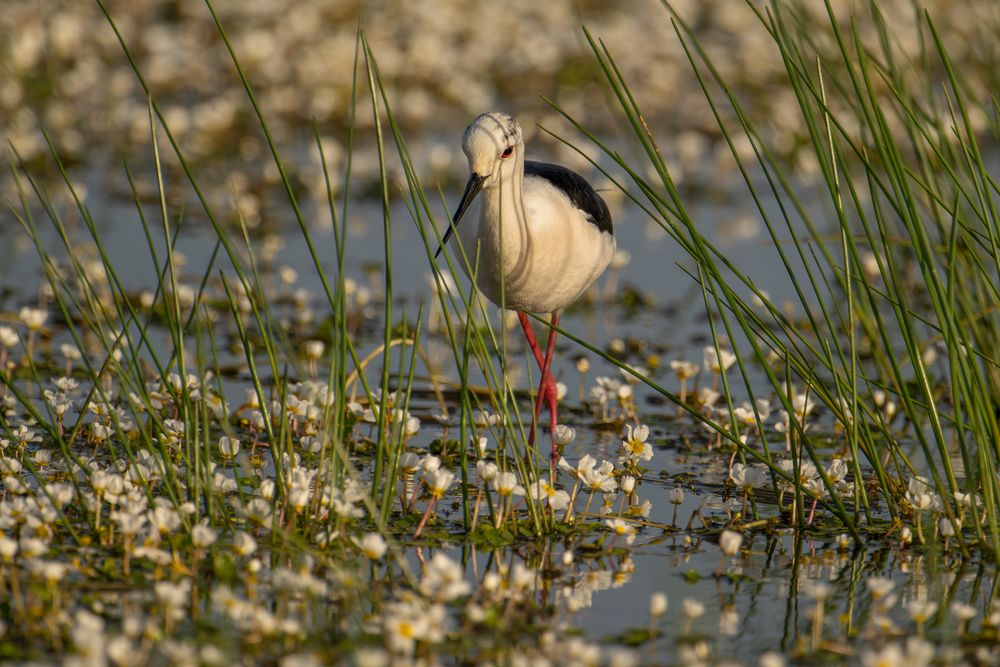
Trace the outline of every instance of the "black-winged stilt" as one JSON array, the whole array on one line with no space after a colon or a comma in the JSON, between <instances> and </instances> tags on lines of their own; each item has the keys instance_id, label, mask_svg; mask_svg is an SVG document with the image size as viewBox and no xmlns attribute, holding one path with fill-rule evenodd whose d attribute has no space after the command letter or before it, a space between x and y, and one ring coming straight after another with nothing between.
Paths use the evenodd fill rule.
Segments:
<instances>
[{"instance_id":1,"label":"black-winged stilt","mask_svg":"<svg viewBox=\"0 0 1000 667\"><path fill-rule=\"evenodd\" d=\"M562 166L525 160L522 130L515 117L496 111L480 115L466 128L461 144L469 162L470 178L436 257L455 231L470 262L478 261L475 280L479 290L494 303L516 311L541 373L533 419L537 422L543 401L548 403L550 414L550 433L554 435L557 422L556 384L550 371L560 311L580 297L606 269L617 247L608 206L582 176ZM552 325L543 357L526 312L550 314ZM475 202L479 208L474 225L458 226ZM558 448L552 441L552 465L558 461ZM459 261L470 279L470 267ZM534 444L534 428L528 444Z\"/></svg>"}]
</instances>

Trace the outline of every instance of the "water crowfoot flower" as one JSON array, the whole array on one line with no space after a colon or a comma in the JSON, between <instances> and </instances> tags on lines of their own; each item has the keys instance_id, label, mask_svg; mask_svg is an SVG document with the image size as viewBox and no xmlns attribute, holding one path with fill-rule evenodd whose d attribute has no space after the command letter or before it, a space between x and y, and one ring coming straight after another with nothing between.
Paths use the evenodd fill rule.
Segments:
<instances>
[{"instance_id":1,"label":"water crowfoot flower","mask_svg":"<svg viewBox=\"0 0 1000 667\"><path fill-rule=\"evenodd\" d=\"M648 461L652 459L653 455L653 451L651 445L646 441L649 435L649 427L645 425L641 425L634 427L630 425L627 428L626 438L621 442L625 453L622 459L630 466L634 468L639 461Z\"/></svg>"},{"instance_id":2,"label":"water crowfoot flower","mask_svg":"<svg viewBox=\"0 0 1000 667\"><path fill-rule=\"evenodd\" d=\"M191 540L195 550L195 562L199 559L202 552L210 546L216 541L218 534L216 530L210 527L208 518L204 518L198 523L191 528Z\"/></svg>"},{"instance_id":3,"label":"water crowfoot flower","mask_svg":"<svg viewBox=\"0 0 1000 667\"><path fill-rule=\"evenodd\" d=\"M218 444L220 456L227 461L235 457L240 451L240 441L234 437L226 436L221 436Z\"/></svg>"},{"instance_id":4,"label":"water crowfoot flower","mask_svg":"<svg viewBox=\"0 0 1000 667\"><path fill-rule=\"evenodd\" d=\"M575 440L576 436L576 431L571 427L564 424L557 424L553 433L552 438L556 445L563 447L567 446Z\"/></svg>"},{"instance_id":5,"label":"water crowfoot flower","mask_svg":"<svg viewBox=\"0 0 1000 667\"><path fill-rule=\"evenodd\" d=\"M513 472L502 472L494 476L491 483L494 489L500 497L500 507L495 518L495 525L498 529L504 518L506 513L510 513L513 517L513 496L522 496L526 493L524 487L519 484L517 477Z\"/></svg>"},{"instance_id":6,"label":"water crowfoot flower","mask_svg":"<svg viewBox=\"0 0 1000 667\"><path fill-rule=\"evenodd\" d=\"M699 366L692 362L684 360L672 360L669 365L674 372L680 383L679 396L678 395L679 403L683 404L687 402L687 381L698 374L700 370ZM678 413L682 412L683 408L678 405Z\"/></svg>"},{"instance_id":7,"label":"water crowfoot flower","mask_svg":"<svg viewBox=\"0 0 1000 667\"><path fill-rule=\"evenodd\" d=\"M607 527L611 529L615 536L614 540L624 536L627 544L631 545L635 538L637 532L635 527L631 524L619 518L607 519L604 522Z\"/></svg>"},{"instance_id":8,"label":"water crowfoot flower","mask_svg":"<svg viewBox=\"0 0 1000 667\"><path fill-rule=\"evenodd\" d=\"M649 605L650 615L654 618L662 617L666 613L668 606L668 599L665 593L661 592L654 592L650 598L650 607Z\"/></svg>"},{"instance_id":9,"label":"water crowfoot flower","mask_svg":"<svg viewBox=\"0 0 1000 667\"><path fill-rule=\"evenodd\" d=\"M254 553L258 547L256 540L248 533L244 531L239 531L233 536L232 544L234 551L240 556L247 557Z\"/></svg>"},{"instance_id":10,"label":"water crowfoot flower","mask_svg":"<svg viewBox=\"0 0 1000 667\"><path fill-rule=\"evenodd\" d=\"M742 543L743 536L739 533L725 528L719 536L719 546L722 553L716 573L716 577L721 577L724 564L724 558L736 555Z\"/></svg>"},{"instance_id":11,"label":"water crowfoot flower","mask_svg":"<svg viewBox=\"0 0 1000 667\"><path fill-rule=\"evenodd\" d=\"M684 502L684 492L682 488L678 487L674 487L670 492L669 501L674 507L672 517L672 525L676 527L676 520L678 507Z\"/></svg>"},{"instance_id":12,"label":"water crowfoot flower","mask_svg":"<svg viewBox=\"0 0 1000 667\"><path fill-rule=\"evenodd\" d=\"M742 507L741 514L746 516L746 507L749 495L752 489L762 485L766 482L767 474L763 469L756 467L748 466L739 462L734 462L729 474L729 479L742 494Z\"/></svg>"},{"instance_id":13,"label":"water crowfoot flower","mask_svg":"<svg viewBox=\"0 0 1000 667\"><path fill-rule=\"evenodd\" d=\"M414 533L414 539L419 536L431 515L436 504L444 495L447 490L455 481L455 475L448 470L439 468L439 460L435 457L426 457L425 462L425 473L423 477L425 483L431 496L424 514ZM431 463L429 472L426 462L433 458L436 463Z\"/></svg>"},{"instance_id":14,"label":"water crowfoot flower","mask_svg":"<svg viewBox=\"0 0 1000 667\"><path fill-rule=\"evenodd\" d=\"M878 649L870 648L861 652L861 664L865 667L924 667L930 664L934 654L934 647L924 640L918 637L909 637L906 642L905 649L895 642L887 644Z\"/></svg>"},{"instance_id":15,"label":"water crowfoot flower","mask_svg":"<svg viewBox=\"0 0 1000 667\"><path fill-rule=\"evenodd\" d=\"M425 640L430 632L430 618L417 599L393 603L386 608L382 615L383 633L388 645L388 650L397 655L409 656L414 653L417 642Z\"/></svg>"},{"instance_id":16,"label":"water crowfoot flower","mask_svg":"<svg viewBox=\"0 0 1000 667\"><path fill-rule=\"evenodd\" d=\"M650 622L649 629L650 637L656 637L659 633L658 622L666 613L668 606L668 599L666 594L662 592L655 592L650 595L649 606Z\"/></svg>"},{"instance_id":17,"label":"water crowfoot flower","mask_svg":"<svg viewBox=\"0 0 1000 667\"><path fill-rule=\"evenodd\" d=\"M956 601L951 604L950 609L952 616L959 622L959 635L964 634L966 630L966 625L968 621L975 617L977 612L976 608L960 601Z\"/></svg>"},{"instance_id":18,"label":"water crowfoot flower","mask_svg":"<svg viewBox=\"0 0 1000 667\"><path fill-rule=\"evenodd\" d=\"M736 356L733 352L713 346L706 346L703 351L703 366L713 374L713 389L717 388L719 376L727 370L736 360Z\"/></svg>"},{"instance_id":19,"label":"water crowfoot flower","mask_svg":"<svg viewBox=\"0 0 1000 667\"><path fill-rule=\"evenodd\" d=\"M28 328L29 333L25 348L25 355L26 359L30 359L32 355L35 335L44 325L48 318L47 310L28 307L22 307L19 312L19 318L24 325Z\"/></svg>"},{"instance_id":20,"label":"water crowfoot flower","mask_svg":"<svg viewBox=\"0 0 1000 667\"><path fill-rule=\"evenodd\" d=\"M938 606L936 602L925 600L913 600L907 606L907 610L912 620L916 623L918 634L923 637L924 631L924 624L937 612Z\"/></svg>"},{"instance_id":21,"label":"water crowfoot flower","mask_svg":"<svg viewBox=\"0 0 1000 667\"><path fill-rule=\"evenodd\" d=\"M419 587L422 594L439 603L448 602L469 594L471 587L465 579L462 566L442 553L437 553L425 566Z\"/></svg>"},{"instance_id":22,"label":"water crowfoot flower","mask_svg":"<svg viewBox=\"0 0 1000 667\"><path fill-rule=\"evenodd\" d=\"M890 595L895 585L895 584L890 578L878 576L872 576L865 579L865 584L869 591L872 598L880 609L887 609L893 605L895 596Z\"/></svg>"},{"instance_id":23,"label":"water crowfoot flower","mask_svg":"<svg viewBox=\"0 0 1000 667\"><path fill-rule=\"evenodd\" d=\"M366 558L373 561L382 559L388 547L383 537L377 533L368 533L362 538L358 538L352 535L352 540Z\"/></svg>"},{"instance_id":24,"label":"water crowfoot flower","mask_svg":"<svg viewBox=\"0 0 1000 667\"><path fill-rule=\"evenodd\" d=\"M545 478L541 478L536 482L528 486L528 492L531 498L537 501L543 500L553 512L565 509L569 506L570 500L570 494L564 490L559 490L552 486Z\"/></svg>"},{"instance_id":25,"label":"water crowfoot flower","mask_svg":"<svg viewBox=\"0 0 1000 667\"><path fill-rule=\"evenodd\" d=\"M743 538L740 533L726 529L720 535L719 542L720 548L723 554L730 557L736 555L742 543Z\"/></svg>"}]
</instances>

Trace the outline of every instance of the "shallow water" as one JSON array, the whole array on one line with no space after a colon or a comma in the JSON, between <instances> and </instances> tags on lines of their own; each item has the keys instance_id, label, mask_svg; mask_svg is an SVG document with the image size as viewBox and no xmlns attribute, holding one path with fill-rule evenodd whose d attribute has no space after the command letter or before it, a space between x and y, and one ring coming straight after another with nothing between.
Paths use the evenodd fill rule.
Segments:
<instances>
[{"instance_id":1,"label":"shallow water","mask_svg":"<svg viewBox=\"0 0 1000 667\"><path fill-rule=\"evenodd\" d=\"M874 575L896 580L901 602L891 613L900 628L910 627L903 607L911 600L968 601L984 600L996 585L994 570L931 553L925 557L895 548L896 539L875 540L866 548L837 544L837 529L822 519L813 536L764 525L744 532L744 546L737 557L723 557L716 536L741 503L725 486L729 453L711 448L714 437L642 384L635 386L638 418L651 426L655 454L638 488L639 500L651 499L653 509L630 549L593 557L578 543L542 542L543 557L534 544L490 550L463 545L459 533L441 551L462 562L471 582L500 564L551 562L555 568L542 593L586 638L608 646L638 644L636 657L646 664L671 664L692 657L752 664L768 650L790 655L808 655L816 581L830 585L825 605L826 635L855 638L868 632L871 602L863 581ZM632 255L626 267L599 282L597 302L568 312L561 325L604 350L617 338L643 353L627 357L634 365L654 351L665 365L669 359L701 360L702 349L710 339L700 289L669 257L676 257L671 241L633 208L620 209L616 231L619 247ZM577 428L577 439L563 454L574 462L585 454L616 461L620 451L621 429L606 430L577 399L599 375L621 376L611 365L591 354L592 369L581 379L572 361L581 352L573 342L561 341L553 370L568 387L560 421ZM792 296L774 252L739 220L738 207L723 201L699 204L694 213L777 304ZM92 204L104 245L123 283L136 291L152 288L157 279L131 205L98 197ZM419 303L432 300L427 261L418 235L403 209L394 208L392 228L394 312L415 315ZM349 227L347 274L378 292L383 250L377 205L356 206ZM29 298L38 286L38 261L20 238L4 247L0 271L9 305ZM285 243L272 264L293 266L299 275L295 286L309 290L321 320L325 313L320 285L301 234L287 226L279 234ZM194 218L184 227L175 249L186 257L187 276L199 276L212 254L216 238L208 225ZM440 410L422 372L409 409L424 422L420 435L411 441L411 450L422 451L442 432L431 416ZM330 229L318 222L312 233L328 277L336 273ZM655 622L656 636L648 638L650 593L666 592L670 607L665 618ZM953 646L957 638L942 611L927 636ZM361 357L378 345L378 305L367 327L372 340L356 340ZM614 295L629 287L652 301L634 309L618 303ZM239 397L248 385L246 373L224 374L227 395ZM582 588L593 591L591 603L567 612L567 597ZM858 656L859 644L833 642L824 648L831 653ZM698 618L683 619L681 610L686 597L705 605ZM446 378L457 379L447 345L437 358ZM759 496L758 509L762 518L777 516L774 497ZM653 377L671 392L678 388L669 370L663 367ZM673 488L685 489L684 501L676 508L666 500ZM412 566L435 551L407 548ZM558 560L566 549L577 554L571 566L560 566ZM523 349L515 346L512 367L525 367ZM765 383L764 375L753 370L752 383ZM424 334L429 351L435 350L435 337ZM378 385L377 369L369 369L369 382ZM510 372L525 389L524 373ZM527 420L527 398L518 401ZM238 352L222 360L240 361ZM512 346L521 333L510 333ZM744 393L736 386L734 401Z\"/></svg>"}]
</instances>

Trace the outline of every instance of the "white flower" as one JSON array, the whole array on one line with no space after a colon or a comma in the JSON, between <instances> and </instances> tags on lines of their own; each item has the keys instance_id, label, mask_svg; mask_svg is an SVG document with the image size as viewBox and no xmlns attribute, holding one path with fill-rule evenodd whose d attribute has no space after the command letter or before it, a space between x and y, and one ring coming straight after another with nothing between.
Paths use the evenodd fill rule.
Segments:
<instances>
[{"instance_id":1,"label":"white flower","mask_svg":"<svg viewBox=\"0 0 1000 667\"><path fill-rule=\"evenodd\" d=\"M895 585L893 581L885 577L873 576L866 579L865 583L873 598L877 600L884 598L891 592Z\"/></svg>"},{"instance_id":2,"label":"white flower","mask_svg":"<svg viewBox=\"0 0 1000 667\"><path fill-rule=\"evenodd\" d=\"M303 348L304 356L308 359L313 360L317 360L321 358L325 350L325 345L323 341L319 340L309 340L304 343Z\"/></svg>"},{"instance_id":3,"label":"white flower","mask_svg":"<svg viewBox=\"0 0 1000 667\"><path fill-rule=\"evenodd\" d=\"M561 469L567 472L578 479L582 479L582 472L586 470L591 469L596 465L596 460L588 454L585 454L580 460L576 468L572 467L565 458L560 458L558 465Z\"/></svg>"},{"instance_id":4,"label":"white flower","mask_svg":"<svg viewBox=\"0 0 1000 667\"><path fill-rule=\"evenodd\" d=\"M663 616L666 612L668 607L668 599L665 593L661 592L656 592L651 595L649 608L651 616L655 618Z\"/></svg>"},{"instance_id":5,"label":"white flower","mask_svg":"<svg viewBox=\"0 0 1000 667\"><path fill-rule=\"evenodd\" d=\"M0 560L7 562L11 562L18 551L18 542L15 540L0 534Z\"/></svg>"},{"instance_id":6,"label":"white flower","mask_svg":"<svg viewBox=\"0 0 1000 667\"><path fill-rule=\"evenodd\" d=\"M953 496L958 506L962 507L967 509L971 507L973 498L972 494L957 491L953 492Z\"/></svg>"},{"instance_id":7,"label":"white flower","mask_svg":"<svg viewBox=\"0 0 1000 667\"><path fill-rule=\"evenodd\" d=\"M617 483L612 476L613 469L613 465L608 462L603 462L607 464L595 469L587 471L582 476L581 480L586 487L591 491L607 494L613 493L617 488Z\"/></svg>"},{"instance_id":8,"label":"white flower","mask_svg":"<svg viewBox=\"0 0 1000 667\"><path fill-rule=\"evenodd\" d=\"M500 416L492 414L485 410L477 410L472 411L472 422L479 428L484 428L496 425L500 422Z\"/></svg>"},{"instance_id":9,"label":"white flower","mask_svg":"<svg viewBox=\"0 0 1000 667\"><path fill-rule=\"evenodd\" d=\"M741 534L727 529L720 534L719 542L720 548L725 556L734 556L738 551L742 543L743 538Z\"/></svg>"},{"instance_id":10,"label":"white flower","mask_svg":"<svg viewBox=\"0 0 1000 667\"><path fill-rule=\"evenodd\" d=\"M827 475L832 485L845 479L848 473L847 463L842 459L838 458L834 458L827 469Z\"/></svg>"},{"instance_id":11,"label":"white flower","mask_svg":"<svg viewBox=\"0 0 1000 667\"><path fill-rule=\"evenodd\" d=\"M620 487L622 492L626 494L632 494L635 488L636 482L636 477L629 475L623 475L620 479Z\"/></svg>"},{"instance_id":12,"label":"white flower","mask_svg":"<svg viewBox=\"0 0 1000 667\"><path fill-rule=\"evenodd\" d=\"M21 554L25 559L30 560L48 551L49 546L46 542L36 537L21 537L19 547Z\"/></svg>"},{"instance_id":13,"label":"white flower","mask_svg":"<svg viewBox=\"0 0 1000 667\"><path fill-rule=\"evenodd\" d=\"M422 459L421 466L425 473L431 473L438 470L440 467L440 459L436 456L428 454Z\"/></svg>"},{"instance_id":14,"label":"white flower","mask_svg":"<svg viewBox=\"0 0 1000 667\"><path fill-rule=\"evenodd\" d=\"M156 582L154 586L154 591L157 599L168 609L176 609L185 605L190 595L192 584L191 579L184 579L176 583L165 581Z\"/></svg>"},{"instance_id":15,"label":"white flower","mask_svg":"<svg viewBox=\"0 0 1000 667\"><path fill-rule=\"evenodd\" d=\"M396 654L411 655L415 648L416 641L423 640L429 631L429 619L422 609L413 604L401 603L396 603L387 607L383 614L383 624L384 634L390 650Z\"/></svg>"},{"instance_id":16,"label":"white flower","mask_svg":"<svg viewBox=\"0 0 1000 667\"><path fill-rule=\"evenodd\" d=\"M469 583L465 580L462 566L441 553L437 553L425 566L424 572L419 587L421 592L430 598L444 602L450 601L469 593L471 589Z\"/></svg>"},{"instance_id":17,"label":"white flower","mask_svg":"<svg viewBox=\"0 0 1000 667\"><path fill-rule=\"evenodd\" d=\"M686 619L693 620L703 615L705 608L704 604L692 598L685 598L682 602L682 614Z\"/></svg>"},{"instance_id":18,"label":"white flower","mask_svg":"<svg viewBox=\"0 0 1000 667\"><path fill-rule=\"evenodd\" d=\"M241 556L247 556L253 553L257 548L257 542L250 534L244 531L239 531L234 535L233 542L233 547L237 554Z\"/></svg>"},{"instance_id":19,"label":"white flower","mask_svg":"<svg viewBox=\"0 0 1000 667\"><path fill-rule=\"evenodd\" d=\"M525 489L518 482L517 476L512 472L503 472L496 475L491 483L494 488L502 497L521 496L525 495Z\"/></svg>"},{"instance_id":20,"label":"white flower","mask_svg":"<svg viewBox=\"0 0 1000 667\"><path fill-rule=\"evenodd\" d=\"M641 425L634 427L628 424L626 438L621 442L625 452L627 460L634 462L639 461L649 461L653 456L653 451L651 445L646 442L649 435L649 427L645 425Z\"/></svg>"},{"instance_id":21,"label":"white flower","mask_svg":"<svg viewBox=\"0 0 1000 667\"><path fill-rule=\"evenodd\" d=\"M60 352L67 361L76 361L82 359L82 354L80 350L76 345L68 343L62 343L60 346Z\"/></svg>"},{"instance_id":22,"label":"white flower","mask_svg":"<svg viewBox=\"0 0 1000 667\"><path fill-rule=\"evenodd\" d=\"M217 537L217 531L208 526L208 518L203 519L191 529L191 536L192 542L195 547L200 549L208 547L216 541Z\"/></svg>"},{"instance_id":23,"label":"white flower","mask_svg":"<svg viewBox=\"0 0 1000 667\"><path fill-rule=\"evenodd\" d=\"M692 362L683 360L673 360L668 364L680 381L686 380L694 376L699 372L700 368L698 365Z\"/></svg>"},{"instance_id":24,"label":"white flower","mask_svg":"<svg viewBox=\"0 0 1000 667\"><path fill-rule=\"evenodd\" d=\"M529 485L528 490L530 496L535 500L540 500L544 499L551 508L556 511L568 508L570 497L567 491L555 489L545 478L541 478L536 483Z\"/></svg>"},{"instance_id":25,"label":"white flower","mask_svg":"<svg viewBox=\"0 0 1000 667\"><path fill-rule=\"evenodd\" d=\"M901 648L897 643L891 643L884 646L880 649L866 649L861 652L861 664L865 667L902 667L905 663L905 657Z\"/></svg>"},{"instance_id":26,"label":"white flower","mask_svg":"<svg viewBox=\"0 0 1000 667\"><path fill-rule=\"evenodd\" d=\"M782 478L780 482L782 486L788 487L797 483L804 486L818 477L818 473L814 465L808 461L800 460L798 474L796 479L794 461L791 459L780 460L778 465L780 470L788 476L792 481L790 482Z\"/></svg>"},{"instance_id":27,"label":"white flower","mask_svg":"<svg viewBox=\"0 0 1000 667\"><path fill-rule=\"evenodd\" d=\"M355 650L353 657L354 663L357 667L385 667L390 664L390 657L383 649L366 647L362 647Z\"/></svg>"},{"instance_id":28,"label":"white flower","mask_svg":"<svg viewBox=\"0 0 1000 667\"><path fill-rule=\"evenodd\" d=\"M652 509L652 502L648 499L639 504L632 504L627 508L626 513L629 517L638 518L648 518Z\"/></svg>"},{"instance_id":29,"label":"white flower","mask_svg":"<svg viewBox=\"0 0 1000 667\"><path fill-rule=\"evenodd\" d=\"M570 444L575 440L576 434L576 430L564 424L560 424L556 426L552 435L553 442L557 445L562 447Z\"/></svg>"},{"instance_id":30,"label":"white flower","mask_svg":"<svg viewBox=\"0 0 1000 667\"><path fill-rule=\"evenodd\" d=\"M414 474L420 467L420 458L415 454L411 452L405 452L400 458L398 466L398 470L403 474L408 475Z\"/></svg>"},{"instance_id":31,"label":"white flower","mask_svg":"<svg viewBox=\"0 0 1000 667\"><path fill-rule=\"evenodd\" d=\"M941 506L941 501L930 481L921 476L915 476L910 478L907 486L906 497L907 501L914 509L919 511L928 510L938 510Z\"/></svg>"},{"instance_id":32,"label":"white flower","mask_svg":"<svg viewBox=\"0 0 1000 667\"><path fill-rule=\"evenodd\" d=\"M367 533L363 538L359 539L356 537L352 536L352 540L361 550L365 557L371 560L378 560L383 557L387 549L387 545L383 537L377 533Z\"/></svg>"},{"instance_id":33,"label":"white flower","mask_svg":"<svg viewBox=\"0 0 1000 667\"><path fill-rule=\"evenodd\" d=\"M938 603L931 601L912 600L907 606L907 610L912 620L918 623L924 623L938 610Z\"/></svg>"},{"instance_id":34,"label":"white flower","mask_svg":"<svg viewBox=\"0 0 1000 667\"><path fill-rule=\"evenodd\" d=\"M679 505L684 502L684 493L683 489L679 487L674 487L670 493L669 500L672 504Z\"/></svg>"},{"instance_id":35,"label":"white flower","mask_svg":"<svg viewBox=\"0 0 1000 667\"><path fill-rule=\"evenodd\" d=\"M6 326L0 326L0 348L10 348L17 344L18 338L16 332L13 328Z\"/></svg>"},{"instance_id":36,"label":"white flower","mask_svg":"<svg viewBox=\"0 0 1000 667\"><path fill-rule=\"evenodd\" d=\"M424 482L427 486L430 493L436 499L440 499L455 481L455 475L446 469L438 469L423 475Z\"/></svg>"},{"instance_id":37,"label":"white flower","mask_svg":"<svg viewBox=\"0 0 1000 667\"><path fill-rule=\"evenodd\" d=\"M38 331L45 323L48 317L47 311L43 309L39 309L28 307L22 307L19 312L19 318L30 331Z\"/></svg>"},{"instance_id":38,"label":"white flower","mask_svg":"<svg viewBox=\"0 0 1000 667\"><path fill-rule=\"evenodd\" d=\"M240 444L239 440L233 437L225 436L221 436L218 445L220 453L223 458L228 459L235 457L240 452Z\"/></svg>"},{"instance_id":39,"label":"white flower","mask_svg":"<svg viewBox=\"0 0 1000 667\"><path fill-rule=\"evenodd\" d=\"M782 654L772 651L768 651L761 655L758 662L759 667L785 667L786 662L784 657Z\"/></svg>"},{"instance_id":40,"label":"white flower","mask_svg":"<svg viewBox=\"0 0 1000 667\"><path fill-rule=\"evenodd\" d=\"M811 413L815 406L815 402L810 398L808 394L804 393L802 394L796 394L792 396L792 405L794 413L800 422Z\"/></svg>"},{"instance_id":41,"label":"white flower","mask_svg":"<svg viewBox=\"0 0 1000 667\"><path fill-rule=\"evenodd\" d=\"M973 618L977 612L976 608L972 606L955 600L950 607L952 615L961 622L965 622Z\"/></svg>"},{"instance_id":42,"label":"white flower","mask_svg":"<svg viewBox=\"0 0 1000 667\"><path fill-rule=\"evenodd\" d=\"M635 527L631 524L619 518L607 519L604 521L605 525L613 531L616 535L623 536L630 536L636 533Z\"/></svg>"},{"instance_id":43,"label":"white flower","mask_svg":"<svg viewBox=\"0 0 1000 667\"><path fill-rule=\"evenodd\" d=\"M752 407L749 403L745 403L738 407L734 408L733 413L734 419L745 426L751 427L756 425L756 415Z\"/></svg>"},{"instance_id":44,"label":"white flower","mask_svg":"<svg viewBox=\"0 0 1000 667\"><path fill-rule=\"evenodd\" d=\"M737 488L745 491L762 485L766 480L767 476L765 470L755 467L747 466L736 461L733 465L729 478Z\"/></svg>"},{"instance_id":45,"label":"white flower","mask_svg":"<svg viewBox=\"0 0 1000 667\"><path fill-rule=\"evenodd\" d=\"M489 482L496 478L499 473L499 469L495 463L489 462L481 459L477 461L476 466L477 478L482 482Z\"/></svg>"},{"instance_id":46,"label":"white flower","mask_svg":"<svg viewBox=\"0 0 1000 667\"><path fill-rule=\"evenodd\" d=\"M706 346L703 351L703 359L704 367L708 369L715 374L719 374L728 369L736 360L736 355L729 351L721 348L717 349L713 346Z\"/></svg>"}]
</instances>

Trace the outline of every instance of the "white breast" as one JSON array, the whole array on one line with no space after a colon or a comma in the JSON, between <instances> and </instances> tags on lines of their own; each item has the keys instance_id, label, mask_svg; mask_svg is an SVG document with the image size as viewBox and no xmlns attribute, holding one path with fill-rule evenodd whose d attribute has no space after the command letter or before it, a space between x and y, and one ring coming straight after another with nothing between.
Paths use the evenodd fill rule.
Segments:
<instances>
[{"instance_id":1,"label":"white breast","mask_svg":"<svg viewBox=\"0 0 1000 667\"><path fill-rule=\"evenodd\" d=\"M487 189L468 213L466 223L459 226L457 234L471 264L475 264L478 247L477 286L484 295L497 305L504 304L507 309L541 313L560 311L578 299L606 269L615 251L616 243L613 235L600 231L580 209L576 208L566 194L542 177L526 176L523 180L520 196L523 213L519 212L513 187L505 194L502 206L498 192ZM466 274L471 276L459 253L457 258Z\"/></svg>"}]
</instances>

